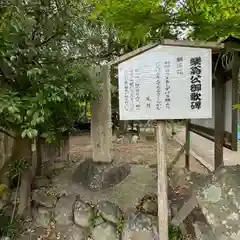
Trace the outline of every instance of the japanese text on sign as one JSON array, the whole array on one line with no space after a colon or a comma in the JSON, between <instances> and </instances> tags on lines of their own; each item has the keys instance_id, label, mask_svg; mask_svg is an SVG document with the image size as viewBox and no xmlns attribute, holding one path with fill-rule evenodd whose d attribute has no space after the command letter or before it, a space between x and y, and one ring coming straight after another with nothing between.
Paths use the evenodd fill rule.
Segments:
<instances>
[{"instance_id":1,"label":"japanese text on sign","mask_svg":"<svg viewBox=\"0 0 240 240\"><path fill-rule=\"evenodd\" d=\"M179 75L183 75L183 57L177 57L177 74Z\"/></svg>"},{"instance_id":2,"label":"japanese text on sign","mask_svg":"<svg viewBox=\"0 0 240 240\"><path fill-rule=\"evenodd\" d=\"M211 118L212 114L212 75L211 50L202 48L170 46L162 46L160 45L154 48L125 61L119 64L119 96L120 120L135 120L168 119Z\"/></svg>"},{"instance_id":3,"label":"japanese text on sign","mask_svg":"<svg viewBox=\"0 0 240 240\"><path fill-rule=\"evenodd\" d=\"M139 75L139 70L137 69L136 68L134 72L135 76L135 81L136 79L135 86L135 107L136 111L139 111L140 109L140 90Z\"/></svg>"},{"instance_id":4,"label":"japanese text on sign","mask_svg":"<svg viewBox=\"0 0 240 240\"><path fill-rule=\"evenodd\" d=\"M156 99L157 97L156 102L156 109L159 110L160 110L161 106L161 96L160 91L161 93L160 78L160 71L161 69L160 64L162 63L157 62L156 65Z\"/></svg>"},{"instance_id":5,"label":"japanese text on sign","mask_svg":"<svg viewBox=\"0 0 240 240\"><path fill-rule=\"evenodd\" d=\"M164 64L165 81L165 106L168 110L170 107L170 100L171 102L170 95L170 83L169 79L170 71L170 61L165 61Z\"/></svg>"},{"instance_id":6,"label":"japanese text on sign","mask_svg":"<svg viewBox=\"0 0 240 240\"><path fill-rule=\"evenodd\" d=\"M202 63L201 57L195 57L190 59L190 77L191 83L190 90L191 108L192 109L200 109L201 107L201 75L202 71L201 67L201 61Z\"/></svg>"}]
</instances>

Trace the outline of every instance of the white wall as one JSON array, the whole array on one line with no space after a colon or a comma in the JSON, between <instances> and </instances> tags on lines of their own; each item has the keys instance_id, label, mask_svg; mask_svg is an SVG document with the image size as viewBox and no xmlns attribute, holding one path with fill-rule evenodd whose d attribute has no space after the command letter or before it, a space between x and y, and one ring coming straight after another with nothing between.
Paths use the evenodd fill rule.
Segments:
<instances>
[{"instance_id":1,"label":"white wall","mask_svg":"<svg viewBox=\"0 0 240 240\"><path fill-rule=\"evenodd\" d=\"M226 93L225 112L225 131L230 132L231 134L232 124L232 80L226 82ZM215 107L215 88L213 88L212 91L212 98L213 96L212 103L212 118L208 119L193 119L192 118L191 123L209 128L214 128L215 124L214 125L215 117L215 111L214 113ZM219 121L223 121L223 119L218 119Z\"/></svg>"}]
</instances>

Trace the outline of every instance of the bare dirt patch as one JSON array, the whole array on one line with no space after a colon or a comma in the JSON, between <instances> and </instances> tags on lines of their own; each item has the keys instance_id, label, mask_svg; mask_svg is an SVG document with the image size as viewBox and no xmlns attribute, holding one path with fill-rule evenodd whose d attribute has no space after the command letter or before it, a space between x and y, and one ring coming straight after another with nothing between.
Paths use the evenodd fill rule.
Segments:
<instances>
[{"instance_id":1,"label":"bare dirt patch","mask_svg":"<svg viewBox=\"0 0 240 240\"><path fill-rule=\"evenodd\" d=\"M139 142L135 144L125 143L113 143L113 148L112 152L113 158L119 161L123 161L132 164L148 165L152 165L157 163L157 156L156 141L149 141L144 139ZM75 136L71 137L70 144L70 149L72 157L75 161L81 158L87 158L92 157L91 140L90 135L86 135L82 136ZM168 160L173 159L179 149L180 149L181 145L174 140L169 139L167 143L167 156Z\"/></svg>"}]
</instances>

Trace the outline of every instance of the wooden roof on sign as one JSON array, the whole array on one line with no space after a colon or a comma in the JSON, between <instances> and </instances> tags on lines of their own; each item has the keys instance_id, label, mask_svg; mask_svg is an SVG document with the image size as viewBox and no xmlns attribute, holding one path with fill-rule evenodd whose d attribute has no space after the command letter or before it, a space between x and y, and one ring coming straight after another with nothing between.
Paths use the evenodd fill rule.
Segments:
<instances>
[{"instance_id":1,"label":"wooden roof on sign","mask_svg":"<svg viewBox=\"0 0 240 240\"><path fill-rule=\"evenodd\" d=\"M222 41L222 43L225 43L231 41L231 42L235 42L240 44L240 39L236 37L230 35L229 37Z\"/></svg>"},{"instance_id":2,"label":"wooden roof on sign","mask_svg":"<svg viewBox=\"0 0 240 240\"><path fill-rule=\"evenodd\" d=\"M160 45L176 46L189 47L207 48L211 48L213 52L218 52L222 49L224 49L224 43L215 42L199 41L179 40L164 39L160 41L159 42L147 45L139 48L133 51L123 55L108 63L110 65L116 65L128 60L138 55L147 51Z\"/></svg>"}]
</instances>

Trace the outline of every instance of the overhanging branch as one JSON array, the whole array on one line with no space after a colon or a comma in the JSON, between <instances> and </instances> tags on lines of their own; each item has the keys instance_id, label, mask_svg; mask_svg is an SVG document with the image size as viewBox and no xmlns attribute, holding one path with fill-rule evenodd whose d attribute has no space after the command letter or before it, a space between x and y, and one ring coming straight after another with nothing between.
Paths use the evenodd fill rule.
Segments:
<instances>
[{"instance_id":1,"label":"overhanging branch","mask_svg":"<svg viewBox=\"0 0 240 240\"><path fill-rule=\"evenodd\" d=\"M15 136L13 135L5 129L2 127L0 127L0 132L1 132L14 139L15 139Z\"/></svg>"}]
</instances>

